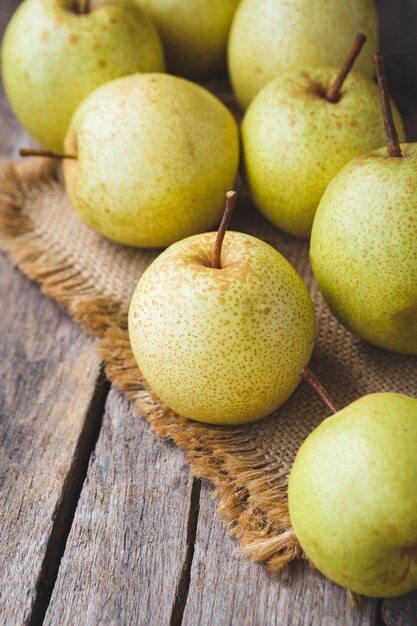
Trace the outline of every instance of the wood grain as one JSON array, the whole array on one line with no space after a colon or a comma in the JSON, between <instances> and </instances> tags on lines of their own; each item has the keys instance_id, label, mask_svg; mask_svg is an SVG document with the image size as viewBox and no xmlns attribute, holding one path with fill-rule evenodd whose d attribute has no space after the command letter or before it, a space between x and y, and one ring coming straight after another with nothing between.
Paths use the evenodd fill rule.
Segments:
<instances>
[{"instance_id":1,"label":"wood grain","mask_svg":"<svg viewBox=\"0 0 417 626\"><path fill-rule=\"evenodd\" d=\"M415 626L417 623L417 591L402 597L389 599L383 601L382 615L383 621L386 626Z\"/></svg>"},{"instance_id":2,"label":"wood grain","mask_svg":"<svg viewBox=\"0 0 417 626\"><path fill-rule=\"evenodd\" d=\"M4 331L0 340L0 428L1 456L0 465L2 514L0 518L0 586L1 592L0 623L14 625L26 622L30 617L39 596L57 564L65 523L64 518L68 518L68 504L72 499L77 478L76 473L85 451L79 443L81 434L90 437L93 418L89 409L95 393L100 364L93 344L52 301L42 296L37 288L1 258L0 267L0 317Z\"/></svg>"},{"instance_id":3,"label":"wood grain","mask_svg":"<svg viewBox=\"0 0 417 626\"><path fill-rule=\"evenodd\" d=\"M148 425L138 417L134 407L116 391L112 390L108 398L101 432L79 503L46 619L45 624L78 624L81 615L83 625L108 624L159 626L176 621L182 609L176 597L187 585L187 572L189 557L189 546L193 544L193 533L188 520L193 518L193 480L182 453L171 444L159 440L151 433Z\"/></svg>"},{"instance_id":4,"label":"wood grain","mask_svg":"<svg viewBox=\"0 0 417 626\"><path fill-rule=\"evenodd\" d=\"M216 624L226 624L230 626L268 626L276 624L280 626L368 626L376 623L376 601L364 600L359 608L354 610L347 606L346 593L302 562L293 563L280 574L269 574L261 565L250 563L236 555L237 546L226 533L219 523L215 505L211 498L209 485L203 482L200 504L200 510L190 584L184 615L183 626L212 626Z\"/></svg>"}]
</instances>

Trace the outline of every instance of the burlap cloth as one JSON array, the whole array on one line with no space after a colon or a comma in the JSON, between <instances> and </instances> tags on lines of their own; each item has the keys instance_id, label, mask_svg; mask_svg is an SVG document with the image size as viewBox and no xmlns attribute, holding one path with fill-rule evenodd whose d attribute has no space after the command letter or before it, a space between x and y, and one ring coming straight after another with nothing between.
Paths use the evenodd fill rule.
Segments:
<instances>
[{"instance_id":1,"label":"burlap cloth","mask_svg":"<svg viewBox=\"0 0 417 626\"><path fill-rule=\"evenodd\" d=\"M302 384L282 408L267 419L244 427L227 428L213 427L185 420L168 409L152 394L133 359L127 334L127 309L133 289L145 269L159 252L123 247L106 240L85 225L71 208L58 178L55 164L47 160L35 159L23 162L3 162L0 166L0 246L27 275L39 282L44 292L66 307L70 314L88 332L96 336L108 377L136 404L139 414L147 419L158 436L170 438L185 450L195 476L207 478L213 483L221 514L246 555L255 560L266 562L271 570L278 570L301 552L290 523L287 505L287 482L292 463L299 446L307 436L326 416L326 409L307 385ZM414 395L417 389L417 360L375 348L355 338L340 325L326 307L314 281L308 261L308 244L282 234L259 215L244 194L240 193L231 228L255 235L278 249L294 266L304 280L314 301L317 319L317 339L311 366L328 390L336 406L342 407L367 392L394 391Z\"/></svg>"}]
</instances>

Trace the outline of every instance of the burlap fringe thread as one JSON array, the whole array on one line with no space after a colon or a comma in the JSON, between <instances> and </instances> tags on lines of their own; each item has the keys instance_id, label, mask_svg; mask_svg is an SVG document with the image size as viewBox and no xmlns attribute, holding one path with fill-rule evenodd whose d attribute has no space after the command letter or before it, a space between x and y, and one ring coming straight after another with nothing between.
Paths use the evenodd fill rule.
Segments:
<instances>
[{"instance_id":1,"label":"burlap fringe thread","mask_svg":"<svg viewBox=\"0 0 417 626\"><path fill-rule=\"evenodd\" d=\"M23 210L25 199L33 184L39 190L43 184L46 188L55 174L55 164L43 159L20 163L4 162L0 169L0 246L26 275L40 283L42 291L67 309L71 316L89 333L99 338L98 346L109 380L120 388L135 404L140 415L144 416L158 436L169 438L184 449L195 477L208 478L215 487L214 497L219 500L219 512L224 518L230 533L239 542L241 552L253 560L267 563L269 571L277 571L302 553L290 523L286 499L288 473L270 475L267 462L243 428L221 429L191 422L177 415L161 403L149 389L133 358L127 332L127 313L118 302L103 298L88 279L76 270L60 249L52 249Z\"/></svg>"}]
</instances>

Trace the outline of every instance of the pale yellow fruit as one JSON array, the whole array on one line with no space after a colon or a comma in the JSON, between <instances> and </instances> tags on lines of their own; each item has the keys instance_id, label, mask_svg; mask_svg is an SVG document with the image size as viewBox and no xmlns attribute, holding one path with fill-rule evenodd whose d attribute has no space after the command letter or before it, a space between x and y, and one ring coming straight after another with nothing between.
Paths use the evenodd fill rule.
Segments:
<instances>
[{"instance_id":1,"label":"pale yellow fruit","mask_svg":"<svg viewBox=\"0 0 417 626\"><path fill-rule=\"evenodd\" d=\"M246 108L257 92L279 74L287 71L329 65L340 67L356 33L361 32L368 36L367 50L371 52L362 54L357 62L356 69L370 78L373 72L370 54L378 48L378 33L376 12L373 0L242 0L236 11L230 33L228 49L229 71L234 91L242 108Z\"/></svg>"},{"instance_id":2,"label":"pale yellow fruit","mask_svg":"<svg viewBox=\"0 0 417 626\"><path fill-rule=\"evenodd\" d=\"M17 10L7 28L2 47L2 71L6 93L12 108L18 119L40 144L51 150L62 151L64 139L73 113L79 104L97 87L119 77L137 72L148 71L158 72L164 70L163 50L159 37L152 22L134 2L127 0L113 0L97 2L90 13L79 15L72 9L77 3L69 0L25 0Z\"/></svg>"},{"instance_id":3,"label":"pale yellow fruit","mask_svg":"<svg viewBox=\"0 0 417 626\"><path fill-rule=\"evenodd\" d=\"M320 289L335 316L354 334L380 347L408 354L417 354L417 144L402 144L403 158L389 158L385 148L353 160L336 176L327 189L318 208L313 226L310 251L311 264Z\"/></svg>"},{"instance_id":4,"label":"pale yellow fruit","mask_svg":"<svg viewBox=\"0 0 417 626\"><path fill-rule=\"evenodd\" d=\"M269 220L284 231L299 237L309 237L317 207L327 186L334 177L352 158L380 147L386 143L386 137L378 89L372 81L352 71L346 79L337 103L326 101L324 94L339 73L338 68L318 68L287 74L277 78L259 92L247 110L243 121L242 130L245 170L250 193L256 205ZM400 138L404 138L403 126L399 115L394 106L394 115Z\"/></svg>"},{"instance_id":5,"label":"pale yellow fruit","mask_svg":"<svg viewBox=\"0 0 417 626\"><path fill-rule=\"evenodd\" d=\"M257 420L269 414L285 402L299 383L299 371L309 360L313 347L315 328L313 305L304 283L289 263L272 247L256 238L237 232L228 232L222 245L222 269L211 268L211 259L216 233L204 233L176 243L160 255L144 273L133 295L129 312L129 332L133 353L141 370L151 387L166 404L179 414L198 421L219 424L238 424Z\"/></svg>"},{"instance_id":6,"label":"pale yellow fruit","mask_svg":"<svg viewBox=\"0 0 417 626\"><path fill-rule=\"evenodd\" d=\"M168 68L170 72L192 78L208 78L216 75L224 71L226 67L226 49L228 35L233 15L239 0L136 0L151 16L161 36L165 49Z\"/></svg>"},{"instance_id":7,"label":"pale yellow fruit","mask_svg":"<svg viewBox=\"0 0 417 626\"><path fill-rule=\"evenodd\" d=\"M377 393L362 397L323 422L305 441L298 452L290 475L288 496L291 521L298 539L313 565L333 581L359 594L382 597L402 595L417 587L417 399L394 393Z\"/></svg>"},{"instance_id":8,"label":"pale yellow fruit","mask_svg":"<svg viewBox=\"0 0 417 626\"><path fill-rule=\"evenodd\" d=\"M238 130L233 116L219 100L205 89L186 80L165 74L137 74L108 83L91 94L76 111L65 144L66 152L77 154L77 160L66 160L64 164L65 186L72 204L86 222L103 235L118 242L139 247L164 247L180 239L212 227L220 218L224 205L224 193L233 186L238 166L239 154Z\"/></svg>"}]
</instances>

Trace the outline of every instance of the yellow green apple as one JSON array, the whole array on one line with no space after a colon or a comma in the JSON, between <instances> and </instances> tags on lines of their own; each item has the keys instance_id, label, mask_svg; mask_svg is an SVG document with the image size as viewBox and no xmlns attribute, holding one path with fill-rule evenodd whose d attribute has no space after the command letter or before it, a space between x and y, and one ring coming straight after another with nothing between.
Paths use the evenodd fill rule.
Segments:
<instances>
[{"instance_id":1,"label":"yellow green apple","mask_svg":"<svg viewBox=\"0 0 417 626\"><path fill-rule=\"evenodd\" d=\"M149 17L131 0L100 0L89 5L81 0L24 0L12 18L6 30L2 46L2 71L5 89L13 111L23 125L41 145L52 150L62 151L64 139L73 113L82 100L98 86L119 77L138 72L156 72L165 70L162 46L155 28Z\"/></svg>"},{"instance_id":2,"label":"yellow green apple","mask_svg":"<svg viewBox=\"0 0 417 626\"><path fill-rule=\"evenodd\" d=\"M358 157L345 166L329 185L318 207L312 230L310 256L313 271L323 296L336 317L354 334L380 347L403 353L417 355L417 144L399 144L392 117L389 119L389 98L386 92L383 99L388 135L388 147Z\"/></svg>"},{"instance_id":3,"label":"yellow green apple","mask_svg":"<svg viewBox=\"0 0 417 626\"><path fill-rule=\"evenodd\" d=\"M377 16L373 0L242 0L237 9L233 20L229 38L228 51L229 71L233 87L239 103L245 109L258 91L276 77L284 72L324 66L340 66L355 33L362 32L368 36L371 50L376 50L378 42ZM358 70L369 78L372 74L371 58L363 56L358 62Z\"/></svg>"},{"instance_id":4,"label":"yellow green apple","mask_svg":"<svg viewBox=\"0 0 417 626\"><path fill-rule=\"evenodd\" d=\"M132 297L129 312L129 332L133 353L140 369L153 390L171 409L188 418L214 424L242 424L263 418L283 404L298 385L300 365L309 360L313 348L315 323L312 301L302 279L280 253L261 240L239 232L226 232L221 252L221 267L211 263L216 241L216 233L203 233L176 243L162 253L143 274Z\"/></svg>"},{"instance_id":5,"label":"yellow green apple","mask_svg":"<svg viewBox=\"0 0 417 626\"><path fill-rule=\"evenodd\" d=\"M76 109L65 143L65 153L76 155L77 159L66 159L64 163L65 186L72 205L89 225L105 236L120 243L147 248L164 247L180 239L208 229L218 221L222 213L225 191L234 185L239 159L239 142L237 125L232 115L220 101L205 89L184 79L165 74L149 74L132 75L115 80L97 89Z\"/></svg>"},{"instance_id":6,"label":"yellow green apple","mask_svg":"<svg viewBox=\"0 0 417 626\"><path fill-rule=\"evenodd\" d=\"M173 73L195 79L209 78L218 75L226 69L226 49L228 35L234 12L240 0L136 0L149 14L154 21L161 36L165 50L168 70Z\"/></svg>"},{"instance_id":7,"label":"yellow green apple","mask_svg":"<svg viewBox=\"0 0 417 626\"><path fill-rule=\"evenodd\" d=\"M417 587L417 399L396 393L377 393L364 396L322 422L305 441L299 450L291 471L288 491L290 518L297 537L305 553L315 567L334 582L356 593L376 597L401 596Z\"/></svg>"}]
</instances>

